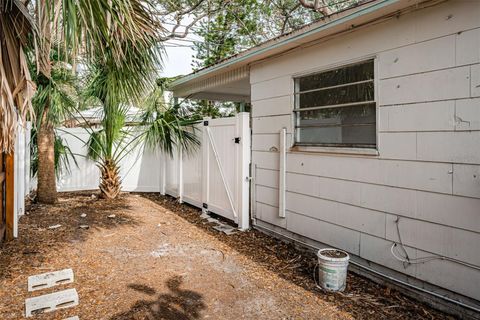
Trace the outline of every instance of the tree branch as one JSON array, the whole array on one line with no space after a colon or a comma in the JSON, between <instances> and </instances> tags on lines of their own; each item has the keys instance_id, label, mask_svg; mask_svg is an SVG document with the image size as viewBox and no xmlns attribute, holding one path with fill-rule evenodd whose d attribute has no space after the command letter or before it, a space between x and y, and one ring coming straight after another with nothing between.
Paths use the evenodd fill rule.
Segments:
<instances>
[{"instance_id":1,"label":"tree branch","mask_svg":"<svg viewBox=\"0 0 480 320\"><path fill-rule=\"evenodd\" d=\"M321 13L326 16L332 14L332 12L328 6L324 3L324 0L312 0L314 1L306 0L299 0L300 3L303 7L315 10L316 11Z\"/></svg>"}]
</instances>

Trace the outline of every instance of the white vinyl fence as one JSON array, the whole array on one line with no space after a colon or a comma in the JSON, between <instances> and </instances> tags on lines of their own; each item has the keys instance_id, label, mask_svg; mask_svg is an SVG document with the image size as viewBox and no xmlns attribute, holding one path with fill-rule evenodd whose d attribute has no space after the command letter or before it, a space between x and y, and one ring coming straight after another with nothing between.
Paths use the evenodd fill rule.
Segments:
<instances>
[{"instance_id":1,"label":"white vinyl fence","mask_svg":"<svg viewBox=\"0 0 480 320\"><path fill-rule=\"evenodd\" d=\"M171 195L178 198L180 202L185 202L225 217L237 223L239 228L243 230L249 228L249 194L250 138L249 113L239 113L235 117L215 119L206 119L196 126L196 132L201 143L196 150L189 152L176 151L172 158L158 151L153 151L139 146L128 156L121 161L122 191L150 192L158 192ZM58 191L92 190L98 189L99 179L99 171L94 162L86 158L87 149L84 141L88 140L89 133L83 128L62 128L57 131L65 140L71 149L77 155L78 168L72 165L70 173L64 173L58 180Z\"/></svg>"},{"instance_id":2,"label":"white vinyl fence","mask_svg":"<svg viewBox=\"0 0 480 320\"><path fill-rule=\"evenodd\" d=\"M13 228L14 232L14 237L18 237L18 221L20 217L25 214L25 199L30 190L30 141L31 123L27 122L25 126L21 124L18 125L17 134L15 143L14 166L14 192L15 196L14 201L14 224Z\"/></svg>"},{"instance_id":3,"label":"white vinyl fence","mask_svg":"<svg viewBox=\"0 0 480 320\"><path fill-rule=\"evenodd\" d=\"M98 189L100 177L100 172L95 162L87 158L87 147L86 143L90 135L90 129L78 128L59 128L57 131L58 136L64 139L74 155L78 166L74 164L73 160L70 160L70 172L63 172L57 180L57 185L58 191L69 191L92 190ZM159 152L146 150L141 146L137 146L129 155L122 159L120 164L121 168L120 175L122 179L122 190L127 191L150 192L159 192L160 180L159 169Z\"/></svg>"}]
</instances>

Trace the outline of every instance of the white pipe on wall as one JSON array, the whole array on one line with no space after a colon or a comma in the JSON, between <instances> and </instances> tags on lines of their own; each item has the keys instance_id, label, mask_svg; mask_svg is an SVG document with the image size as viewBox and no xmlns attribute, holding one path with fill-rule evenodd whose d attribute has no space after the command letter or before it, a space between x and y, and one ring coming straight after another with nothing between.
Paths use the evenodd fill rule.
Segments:
<instances>
[{"instance_id":1,"label":"white pipe on wall","mask_svg":"<svg viewBox=\"0 0 480 320\"><path fill-rule=\"evenodd\" d=\"M278 192L279 192L278 196L279 200L279 217L285 218L285 207L286 185L286 128L281 128L279 135L279 187Z\"/></svg>"}]
</instances>

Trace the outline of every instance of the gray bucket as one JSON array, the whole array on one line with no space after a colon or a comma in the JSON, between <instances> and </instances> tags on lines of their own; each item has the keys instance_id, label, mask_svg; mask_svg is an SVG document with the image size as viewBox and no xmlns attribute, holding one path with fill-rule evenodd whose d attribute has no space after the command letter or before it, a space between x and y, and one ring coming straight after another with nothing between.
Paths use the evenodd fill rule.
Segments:
<instances>
[{"instance_id":1,"label":"gray bucket","mask_svg":"<svg viewBox=\"0 0 480 320\"><path fill-rule=\"evenodd\" d=\"M349 260L349 255L344 251L327 247L326 249L320 249L317 254L319 267L318 270L319 281L318 285L325 290L330 291L344 291L346 284L346 278Z\"/></svg>"}]
</instances>

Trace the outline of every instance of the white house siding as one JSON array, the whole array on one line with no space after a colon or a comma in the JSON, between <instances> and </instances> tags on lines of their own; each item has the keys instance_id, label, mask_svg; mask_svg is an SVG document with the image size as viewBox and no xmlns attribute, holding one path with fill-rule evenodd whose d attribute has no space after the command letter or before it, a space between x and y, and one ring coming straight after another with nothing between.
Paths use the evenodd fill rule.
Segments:
<instances>
[{"instance_id":1,"label":"white house siding","mask_svg":"<svg viewBox=\"0 0 480 320\"><path fill-rule=\"evenodd\" d=\"M405 267L391 255L390 246L399 239L395 222L398 218L401 236L411 258L441 255L480 267L480 1L455 0L416 11L327 40L300 49L251 66L252 122L252 147L255 181L253 210L256 219L323 243L343 249L370 261L475 299L480 300L480 270L443 259ZM378 156L345 155L341 154L288 151L286 167L286 218L278 217L279 145L279 129L287 127L287 143L292 142L293 124L293 77L372 56L376 56L377 72Z\"/></svg>"}]
</instances>

